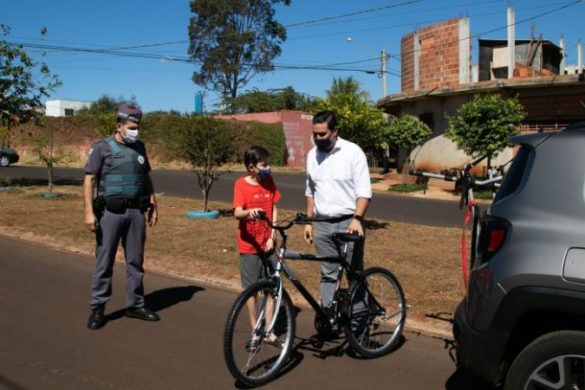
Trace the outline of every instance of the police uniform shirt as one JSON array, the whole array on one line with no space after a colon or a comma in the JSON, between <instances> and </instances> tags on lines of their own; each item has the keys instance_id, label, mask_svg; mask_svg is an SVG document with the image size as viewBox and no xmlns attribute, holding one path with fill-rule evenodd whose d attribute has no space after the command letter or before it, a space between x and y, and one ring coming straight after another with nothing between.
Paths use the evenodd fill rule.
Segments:
<instances>
[{"instance_id":1,"label":"police uniform shirt","mask_svg":"<svg viewBox=\"0 0 585 390\"><path fill-rule=\"evenodd\" d=\"M110 139L117 143L114 135L106 138L96 141L89 150L87 161L85 167L85 173L88 174L95 175L100 182L98 184L98 188L100 188L104 177L103 173L107 172L107 167L111 165L112 163L114 153L108 143ZM138 163L143 165L145 175L151 171L151 167L147 156L144 144L140 140L132 144L117 144L123 152L125 148L129 148L135 151L138 155L137 159Z\"/></svg>"}]
</instances>

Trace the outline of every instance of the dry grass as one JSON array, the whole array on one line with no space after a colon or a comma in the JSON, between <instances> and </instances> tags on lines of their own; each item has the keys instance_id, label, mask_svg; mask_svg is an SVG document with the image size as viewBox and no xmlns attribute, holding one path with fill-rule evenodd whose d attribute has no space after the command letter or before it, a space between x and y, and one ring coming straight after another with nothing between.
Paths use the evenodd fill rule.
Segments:
<instances>
[{"instance_id":1,"label":"dry grass","mask_svg":"<svg viewBox=\"0 0 585 390\"><path fill-rule=\"evenodd\" d=\"M459 263L460 229L440 228L382 221L368 221L366 249L366 267L376 265L388 268L398 277L404 289L411 311L415 316L436 315L443 313L452 313L463 293ZM236 220L231 216L230 205L223 203L211 203L211 207L222 210L222 216L216 220L191 220L184 217L187 210L200 209L202 205L200 201L164 196L159 199L160 221L154 229L149 229L146 247L146 268L189 277L233 287L239 287L239 266L235 238ZM68 195L61 199L48 200L38 196L46 189L38 187L24 187L9 191L0 192L0 233L9 234L36 240L58 248L92 255L94 248L93 235L83 227L83 208L80 187L62 186L55 190ZM288 262L306 285L316 294L318 283L318 264L309 262ZM301 239L301 226L290 229L289 248L304 251L312 251ZM281 212L282 218L292 217L291 212Z\"/></svg>"}]
</instances>

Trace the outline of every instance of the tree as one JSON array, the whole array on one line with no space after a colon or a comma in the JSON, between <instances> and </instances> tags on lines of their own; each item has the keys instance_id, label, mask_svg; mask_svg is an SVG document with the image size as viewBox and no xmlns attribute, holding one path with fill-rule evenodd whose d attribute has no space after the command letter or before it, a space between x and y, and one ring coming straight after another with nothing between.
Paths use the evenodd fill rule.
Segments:
<instances>
[{"instance_id":1,"label":"tree","mask_svg":"<svg viewBox=\"0 0 585 390\"><path fill-rule=\"evenodd\" d=\"M77 111L78 114L85 115L115 114L117 109L119 105L123 104L127 104L135 106L138 106L138 104L135 97L131 95L130 99L126 99L122 96L115 98L104 94L96 101L91 103L89 107L84 107Z\"/></svg>"},{"instance_id":2,"label":"tree","mask_svg":"<svg viewBox=\"0 0 585 390\"><path fill-rule=\"evenodd\" d=\"M413 148L425 142L432 135L432 131L428 126L413 115L404 114L400 116L392 119L384 137L386 144L388 155L390 146L404 150L407 156ZM403 173L407 173L409 169L403 170ZM405 164L409 164L408 160Z\"/></svg>"},{"instance_id":3,"label":"tree","mask_svg":"<svg viewBox=\"0 0 585 390\"><path fill-rule=\"evenodd\" d=\"M270 112L284 110L305 110L311 103L313 99L310 96L297 92L291 86L281 89L270 89L266 91L260 91L257 89L243 93L234 98L228 98L227 102L232 112L241 113Z\"/></svg>"},{"instance_id":4,"label":"tree","mask_svg":"<svg viewBox=\"0 0 585 390\"><path fill-rule=\"evenodd\" d=\"M326 91L327 97L331 97L336 95L345 94L352 94L357 95L365 100L369 100L369 95L367 91L363 90L360 83L351 76L344 79L340 77L339 78L333 77L332 85L330 89Z\"/></svg>"},{"instance_id":5,"label":"tree","mask_svg":"<svg viewBox=\"0 0 585 390\"><path fill-rule=\"evenodd\" d=\"M327 98L314 100L312 111L331 110L335 112L338 119L341 136L360 145L364 150L372 151L383 147L384 139L383 137L388 127L388 123L382 112L378 109L370 104L367 97L367 92L363 91L353 78L350 77L344 80L334 78L331 89L327 93Z\"/></svg>"},{"instance_id":6,"label":"tree","mask_svg":"<svg viewBox=\"0 0 585 390\"><path fill-rule=\"evenodd\" d=\"M197 177L199 186L202 192L204 203L204 211L208 211L208 204L209 194L214 182L218 180L222 173L219 168L233 159L234 153L235 135L228 130L223 121L205 117L197 118L181 118L181 123L177 132L175 148L180 156L190 163Z\"/></svg>"},{"instance_id":7,"label":"tree","mask_svg":"<svg viewBox=\"0 0 585 390\"><path fill-rule=\"evenodd\" d=\"M430 138L432 131L428 126L413 115L404 114L400 116L392 119L385 135L385 140L390 145L399 148L404 149L408 152L412 150L416 146L420 145Z\"/></svg>"},{"instance_id":8,"label":"tree","mask_svg":"<svg viewBox=\"0 0 585 390\"><path fill-rule=\"evenodd\" d=\"M41 99L50 96L50 92L60 86L61 82L57 76L51 73L46 64L34 61L21 46L10 43L4 39L0 39L0 133L4 135L0 141L1 145L10 146L10 129L13 124L24 123L32 119L37 119L41 115L37 108L42 106ZM0 25L0 34L6 38L10 33L10 28L5 25ZM41 31L41 36L45 35L47 31L45 27Z\"/></svg>"},{"instance_id":9,"label":"tree","mask_svg":"<svg viewBox=\"0 0 585 390\"><path fill-rule=\"evenodd\" d=\"M63 160L64 156L61 151L56 149L54 137L54 126L46 126L42 122L40 129L42 132L38 138L34 140L35 145L34 149L40 160L44 163L47 168L48 178L49 196L52 196L54 183L54 169L55 165Z\"/></svg>"},{"instance_id":10,"label":"tree","mask_svg":"<svg viewBox=\"0 0 585 390\"><path fill-rule=\"evenodd\" d=\"M273 67L272 60L281 53L280 44L286 40L286 28L274 19L274 5L281 3L288 6L291 0L191 0L190 7L193 14L189 26L189 35L190 43L188 52L192 60L200 64L199 70L193 73L193 81L197 84L219 92L223 98L235 98L239 88L244 87L255 74L271 71Z\"/></svg>"},{"instance_id":11,"label":"tree","mask_svg":"<svg viewBox=\"0 0 585 390\"><path fill-rule=\"evenodd\" d=\"M506 98L496 94L483 96L477 95L459 109L456 116L448 118L449 122L446 136L456 143L458 147L473 157L488 155L488 169L491 165L491 159L507 146L511 137L519 133L518 126L526 115L522 106L516 98Z\"/></svg>"}]
</instances>

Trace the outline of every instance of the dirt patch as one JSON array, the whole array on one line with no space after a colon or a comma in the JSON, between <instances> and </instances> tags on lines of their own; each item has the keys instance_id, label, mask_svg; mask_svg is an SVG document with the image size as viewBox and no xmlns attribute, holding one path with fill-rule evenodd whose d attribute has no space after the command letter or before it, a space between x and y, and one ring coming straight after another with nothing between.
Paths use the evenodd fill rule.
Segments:
<instances>
[{"instance_id":1,"label":"dirt patch","mask_svg":"<svg viewBox=\"0 0 585 390\"><path fill-rule=\"evenodd\" d=\"M460 267L460 229L431 227L378 220L367 220L369 228L366 246L365 267L380 266L390 269L399 279L404 289L409 307L407 329L440 337L450 338L450 324L451 314L463 296ZM235 238L236 222L231 214L230 205L223 203L211 203L211 207L222 211L220 218L213 220L192 220L185 217L186 211L199 209L203 206L200 201L161 195L159 199L160 217L159 225L147 231L145 269L234 290L239 290L239 264ZM54 199L40 198L37 194L47 190L43 187L29 187L0 192L0 234L40 243L61 250L89 255L94 254L94 236L83 227L83 207L80 186L60 186L55 190L70 196ZM319 265L315 263L290 261L289 264L313 294L318 294ZM314 249L303 242L301 227L292 227L289 236L289 248L310 253ZM281 219L293 217L293 212L282 211ZM120 250L116 259L122 262L123 256Z\"/></svg>"}]
</instances>

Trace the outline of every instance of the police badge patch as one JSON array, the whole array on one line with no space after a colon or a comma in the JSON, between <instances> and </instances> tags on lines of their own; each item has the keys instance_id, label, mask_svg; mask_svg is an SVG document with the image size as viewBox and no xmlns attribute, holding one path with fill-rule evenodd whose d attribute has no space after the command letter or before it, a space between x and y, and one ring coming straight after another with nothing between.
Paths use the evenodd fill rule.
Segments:
<instances>
[{"instance_id":1,"label":"police badge patch","mask_svg":"<svg viewBox=\"0 0 585 390\"><path fill-rule=\"evenodd\" d=\"M139 155L138 157L138 161L140 164L144 164L145 161L143 156Z\"/></svg>"}]
</instances>

